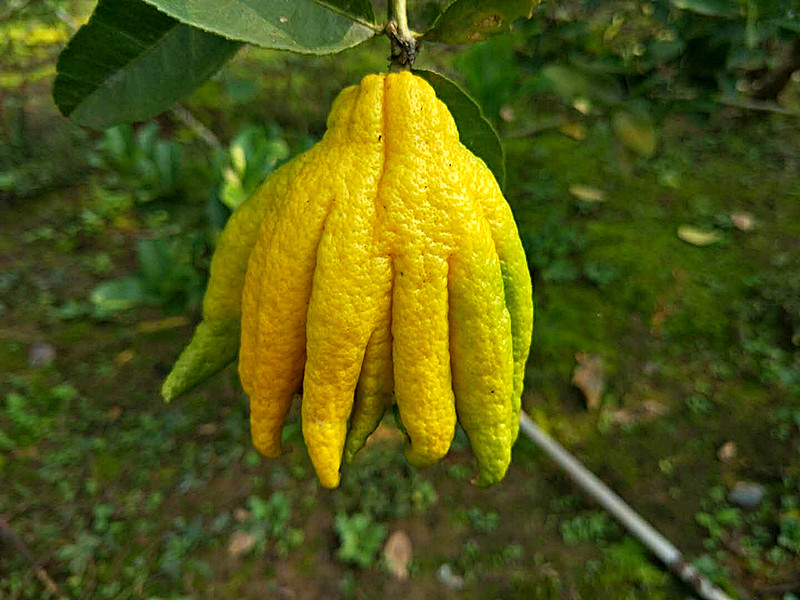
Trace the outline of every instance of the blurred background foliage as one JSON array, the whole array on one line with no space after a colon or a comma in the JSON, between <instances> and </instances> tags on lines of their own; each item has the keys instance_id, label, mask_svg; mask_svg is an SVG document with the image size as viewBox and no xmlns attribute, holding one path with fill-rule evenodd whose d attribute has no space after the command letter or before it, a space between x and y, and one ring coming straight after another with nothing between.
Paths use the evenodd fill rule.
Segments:
<instances>
[{"instance_id":1,"label":"blurred background foliage","mask_svg":"<svg viewBox=\"0 0 800 600\"><path fill-rule=\"evenodd\" d=\"M487 493L468 485L474 471L466 438L459 430L447 460L427 472L410 468L400 455L401 438L390 415L334 492L319 488L304 451L296 413L283 434L291 453L279 461L263 461L250 446L246 403L232 368L180 402L165 407L158 394L159 384L196 323L214 243L228 216L268 173L318 140L337 90L387 66L388 44L380 38L334 57L306 57L249 47L182 103L151 121L90 133L61 118L49 98L56 55L94 6L90 0L8 0L0 9L0 197L1 208L0 331L0 596L12 598L486 598L687 598L691 596L527 442L520 439L507 481ZM546 2L510 33L466 48L424 45L417 66L439 70L464 84L505 139L509 196L535 282L536 320L524 404L530 414L689 554L696 565L734 596L794 600L800 596L800 194L800 31L797 2L704 0ZM412 26L423 30L446 2L409 2Z\"/></svg>"}]
</instances>

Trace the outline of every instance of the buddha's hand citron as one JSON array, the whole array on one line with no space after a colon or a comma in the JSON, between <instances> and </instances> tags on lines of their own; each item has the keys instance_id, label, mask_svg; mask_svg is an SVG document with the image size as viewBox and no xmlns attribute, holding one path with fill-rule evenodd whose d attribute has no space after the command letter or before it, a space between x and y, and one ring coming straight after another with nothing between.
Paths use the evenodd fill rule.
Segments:
<instances>
[{"instance_id":1,"label":"buddha's hand citron","mask_svg":"<svg viewBox=\"0 0 800 600\"><path fill-rule=\"evenodd\" d=\"M235 211L222 234L212 263L202 322L165 383L164 397L173 398L234 359L238 342L240 379L250 400L252 438L257 449L268 458L280 456L282 428L294 394L302 388L302 427L306 446L322 485L336 488L342 459L351 459L379 423L387 409L396 403L408 437L407 460L418 466L430 465L448 453L457 419L469 437L479 468L476 484L490 486L504 477L517 434L524 369L530 346L533 312L530 276L512 213L488 167L461 144L453 118L428 83L408 72L366 76L359 85L345 88L334 102L322 141L268 177L254 196Z\"/></svg>"}]
</instances>

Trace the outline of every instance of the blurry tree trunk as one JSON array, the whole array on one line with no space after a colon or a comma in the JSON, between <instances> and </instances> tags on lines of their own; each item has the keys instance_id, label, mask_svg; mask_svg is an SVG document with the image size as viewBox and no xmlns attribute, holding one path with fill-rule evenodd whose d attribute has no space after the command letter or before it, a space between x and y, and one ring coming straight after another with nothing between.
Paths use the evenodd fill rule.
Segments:
<instances>
[{"instance_id":1,"label":"blurry tree trunk","mask_svg":"<svg viewBox=\"0 0 800 600\"><path fill-rule=\"evenodd\" d=\"M796 38L787 48L780 66L774 71L770 73L762 80L760 88L754 92L753 98L759 100L776 100L781 92L789 82L793 73L800 69L800 38Z\"/></svg>"}]
</instances>

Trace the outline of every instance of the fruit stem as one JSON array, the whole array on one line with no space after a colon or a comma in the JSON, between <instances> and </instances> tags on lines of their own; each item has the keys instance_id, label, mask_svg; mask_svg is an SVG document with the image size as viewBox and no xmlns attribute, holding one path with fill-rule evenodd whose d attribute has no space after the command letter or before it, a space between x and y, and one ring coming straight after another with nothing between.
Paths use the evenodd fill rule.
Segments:
<instances>
[{"instance_id":1,"label":"fruit stem","mask_svg":"<svg viewBox=\"0 0 800 600\"><path fill-rule=\"evenodd\" d=\"M391 50L389 70L393 72L404 70L410 70L416 57L417 43L415 38L408 25L406 0L390 0L388 6L388 22L386 28L386 34L389 38L391 43Z\"/></svg>"}]
</instances>

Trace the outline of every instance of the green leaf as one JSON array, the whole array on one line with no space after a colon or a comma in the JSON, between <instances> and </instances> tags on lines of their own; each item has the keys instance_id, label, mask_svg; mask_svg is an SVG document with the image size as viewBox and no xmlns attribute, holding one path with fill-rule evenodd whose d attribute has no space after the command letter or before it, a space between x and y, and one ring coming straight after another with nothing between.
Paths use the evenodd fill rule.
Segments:
<instances>
[{"instance_id":1,"label":"green leaf","mask_svg":"<svg viewBox=\"0 0 800 600\"><path fill-rule=\"evenodd\" d=\"M140 305L145 302L146 296L142 282L137 277L127 277L104 282L94 288L89 296L94 307L104 313L113 313L129 309Z\"/></svg>"},{"instance_id":2,"label":"green leaf","mask_svg":"<svg viewBox=\"0 0 800 600\"><path fill-rule=\"evenodd\" d=\"M89 22L79 30L59 57L53 91L54 99L61 112L80 124L102 129L112 124L146 119L163 111L182 97L188 94L212 75L236 52L240 44L182 24L138 0L100 0Z\"/></svg>"},{"instance_id":3,"label":"green leaf","mask_svg":"<svg viewBox=\"0 0 800 600\"><path fill-rule=\"evenodd\" d=\"M323 54L334 53L356 45L375 35L373 29L319 4L313 0L229 0L225 2L213 0L144 0L182 22L233 39L271 48L309 54ZM328 0L328 4L339 6L361 3L353 0L349 2Z\"/></svg>"},{"instance_id":4,"label":"green leaf","mask_svg":"<svg viewBox=\"0 0 800 600\"><path fill-rule=\"evenodd\" d=\"M143 283L150 288L157 289L160 284L166 281L170 278L173 262L166 244L163 240L140 240L137 246L137 256L143 279Z\"/></svg>"},{"instance_id":5,"label":"green leaf","mask_svg":"<svg viewBox=\"0 0 800 600\"><path fill-rule=\"evenodd\" d=\"M771 21L772 24L783 29L797 33L800 33L800 16L791 16L793 17L779 18L775 19Z\"/></svg>"},{"instance_id":6,"label":"green leaf","mask_svg":"<svg viewBox=\"0 0 800 600\"><path fill-rule=\"evenodd\" d=\"M463 90L455 83L442 75L432 71L422 70L414 70L415 74L425 79L434 89L438 98L446 104L454 119L459 132L461 142L472 152L484 161L494 175L501 189L505 186L505 156L503 146L496 132L490 122L486 119L477 103Z\"/></svg>"},{"instance_id":7,"label":"green leaf","mask_svg":"<svg viewBox=\"0 0 800 600\"><path fill-rule=\"evenodd\" d=\"M319 4L355 20L371 24L375 22L374 8L371 0L313 0Z\"/></svg>"},{"instance_id":8,"label":"green leaf","mask_svg":"<svg viewBox=\"0 0 800 600\"><path fill-rule=\"evenodd\" d=\"M484 40L509 30L514 20L521 17L530 18L535 7L541 0L455 0L438 16L431 27L423 36L422 40L450 44L468 44Z\"/></svg>"}]
</instances>

